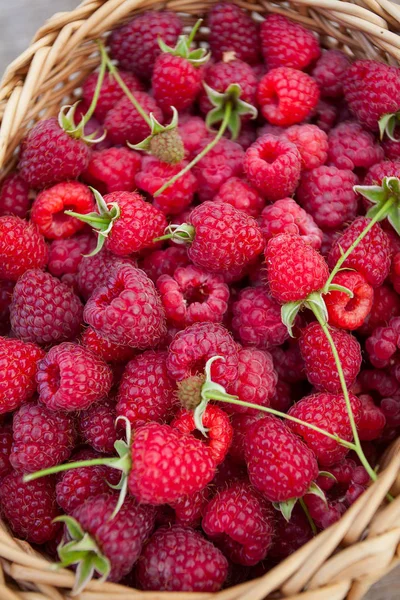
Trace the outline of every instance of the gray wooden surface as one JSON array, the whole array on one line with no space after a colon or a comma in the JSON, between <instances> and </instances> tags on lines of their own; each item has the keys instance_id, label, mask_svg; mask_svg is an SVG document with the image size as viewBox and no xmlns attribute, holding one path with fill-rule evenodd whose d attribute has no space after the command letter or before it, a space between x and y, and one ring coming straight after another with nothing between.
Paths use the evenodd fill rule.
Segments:
<instances>
[{"instance_id":1,"label":"gray wooden surface","mask_svg":"<svg viewBox=\"0 0 400 600\"><path fill-rule=\"evenodd\" d=\"M6 66L27 47L35 32L47 18L56 12L71 10L79 4L78 0L0 0L0 74L2 74ZM400 600L400 567L373 587L367 596L365 600Z\"/></svg>"}]
</instances>

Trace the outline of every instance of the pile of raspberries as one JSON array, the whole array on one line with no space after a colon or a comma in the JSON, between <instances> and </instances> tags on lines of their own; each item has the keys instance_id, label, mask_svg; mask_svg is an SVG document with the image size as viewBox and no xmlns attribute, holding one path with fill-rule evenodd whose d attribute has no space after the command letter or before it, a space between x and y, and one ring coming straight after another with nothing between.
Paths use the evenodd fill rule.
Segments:
<instances>
[{"instance_id":1,"label":"pile of raspberries","mask_svg":"<svg viewBox=\"0 0 400 600\"><path fill-rule=\"evenodd\" d=\"M339 49L322 50L315 33L277 13L254 19L236 5L224 2L213 5L202 27L208 26L207 48L190 40L179 16L169 12L144 12L112 33L105 44L110 66L99 87L99 71L90 74L77 92L78 105L33 125L21 145L17 167L0 185L0 510L11 531L65 566L83 564L77 571L144 590L211 592L261 576L343 515L371 482L357 452L308 427L307 423L353 443L353 431L333 353L321 324L307 307L298 312L290 334L282 319L282 305L304 301L312 294L323 294L329 330L339 355L362 450L373 470L400 430L400 238L388 218L376 223L350 253L333 279L336 289L323 288L338 260L370 223L370 204L356 186L376 186L400 177L400 135L394 124L389 135L379 136L379 119L400 110L400 69L371 60L352 60ZM203 410L201 428L196 411L207 385L243 402L209 401ZM254 112L236 114L237 137L221 125L228 105L234 112L241 102ZM211 91L222 102L219 122ZM83 465L63 471L58 465L79 461ZM126 493L116 511L121 485ZM28 476L50 468L43 478ZM283 417L256 407L283 412ZM278 509L291 504L290 514Z\"/></svg>"}]
</instances>

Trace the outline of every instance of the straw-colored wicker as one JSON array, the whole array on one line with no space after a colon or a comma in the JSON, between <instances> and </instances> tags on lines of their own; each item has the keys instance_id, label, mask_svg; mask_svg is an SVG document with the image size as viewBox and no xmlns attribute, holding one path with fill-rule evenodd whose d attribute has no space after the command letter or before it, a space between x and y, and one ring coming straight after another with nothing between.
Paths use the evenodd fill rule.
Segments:
<instances>
[{"instance_id":1,"label":"straw-colored wicker","mask_svg":"<svg viewBox=\"0 0 400 600\"><path fill-rule=\"evenodd\" d=\"M215 594L203 593L171 593L141 592L119 585L92 581L79 596L79 600L232 600L261 600L265 598L289 598L293 600L359 600L371 586L400 562L400 440L396 440L383 459L380 476L334 526L320 534L289 558L262 577ZM163 3L152 0L85 0L76 10L57 14L46 22L35 36L30 47L7 68L0 85L0 175L4 176L14 166L19 143L32 123L39 119L57 114L61 103L70 102L83 79L99 62L96 46L93 41L141 11L167 9L183 13L187 24L206 13L213 0L173 0ZM318 33L323 46L340 48L352 56L375 58L396 65L400 59L400 7L387 0L358 0L354 3L331 0L302 0L290 1L244 0L239 2L242 7L260 14L274 12L286 15ZM50 561L31 548L27 543L14 538L3 524L0 531L0 600L65 600L69 597L75 575L67 570L55 571ZM389 489L395 500L386 504L385 497ZM207 32L204 28L202 34L206 40Z\"/></svg>"}]
</instances>

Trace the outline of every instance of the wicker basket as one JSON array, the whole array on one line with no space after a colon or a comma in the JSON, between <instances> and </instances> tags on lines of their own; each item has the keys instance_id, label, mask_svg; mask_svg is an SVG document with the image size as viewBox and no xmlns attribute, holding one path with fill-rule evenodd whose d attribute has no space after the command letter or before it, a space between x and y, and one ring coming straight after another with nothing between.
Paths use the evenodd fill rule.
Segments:
<instances>
[{"instance_id":1,"label":"wicker basket","mask_svg":"<svg viewBox=\"0 0 400 600\"><path fill-rule=\"evenodd\" d=\"M225 590L217 594L139 592L120 585L92 581L77 598L81 600L199 600L261 600L265 598L289 598L293 600L359 600L372 585L400 562L400 440L397 440L382 459L380 476L336 524L316 537L294 554L261 578ZM99 62L97 48L93 40L130 19L136 13L149 9L158 10L166 8L182 13L187 25L206 12L212 1L177 0L161 3L151 0L85 0L75 11L55 14L38 32L29 48L8 67L0 84L0 178L13 168L19 143L32 123L39 119L57 114L60 104L70 100L84 78ZM340 48L352 56L375 58L394 64L400 60L400 7L387 0L357 0L353 3L334 0L257 1L252 2L243 0L238 3L246 9L260 13L273 12L284 14L318 33L323 46ZM69 598L74 579L73 573L67 570L55 571L50 561L31 548L28 543L15 539L3 524L0 528L0 600L61 600ZM389 489L395 498L389 505L384 501Z\"/></svg>"}]
</instances>

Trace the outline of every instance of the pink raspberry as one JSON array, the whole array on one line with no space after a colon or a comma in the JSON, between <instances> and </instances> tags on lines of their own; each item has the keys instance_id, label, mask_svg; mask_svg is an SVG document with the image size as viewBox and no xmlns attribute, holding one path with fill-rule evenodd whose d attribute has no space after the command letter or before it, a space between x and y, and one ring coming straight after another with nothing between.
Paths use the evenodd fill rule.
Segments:
<instances>
[{"instance_id":1,"label":"pink raspberry","mask_svg":"<svg viewBox=\"0 0 400 600\"><path fill-rule=\"evenodd\" d=\"M386 418L384 412L375 403L371 395L363 394L358 397L362 405L361 412L361 416L357 426L359 436L361 440L374 440L380 437L386 424Z\"/></svg>"},{"instance_id":2,"label":"pink raspberry","mask_svg":"<svg viewBox=\"0 0 400 600\"><path fill-rule=\"evenodd\" d=\"M88 254L94 249L95 243L94 237L89 234L81 234L70 238L55 240L49 245L49 254L47 267L50 273L55 276L61 278L64 274L72 275L76 274L84 254Z\"/></svg>"},{"instance_id":3,"label":"pink raspberry","mask_svg":"<svg viewBox=\"0 0 400 600\"><path fill-rule=\"evenodd\" d=\"M110 363L118 364L121 363L125 363L133 358L136 351L132 348L128 346L122 346L112 342L102 337L91 327L87 327L81 337L82 345L104 361Z\"/></svg>"},{"instance_id":4,"label":"pink raspberry","mask_svg":"<svg viewBox=\"0 0 400 600\"><path fill-rule=\"evenodd\" d=\"M102 122L103 122L109 110L113 108L118 101L124 97L124 92L116 80L111 73L106 72L100 89L100 93L95 108L94 115ZM87 107L91 105L98 79L98 72L93 72L85 79L82 85L82 95ZM143 91L144 87L141 81L132 73L119 69L118 74L132 94L138 91Z\"/></svg>"},{"instance_id":5,"label":"pink raspberry","mask_svg":"<svg viewBox=\"0 0 400 600\"><path fill-rule=\"evenodd\" d=\"M313 218L291 198L282 198L271 205L264 208L261 214L259 221L260 228L267 243L273 237L282 233L293 235L300 236L315 249L319 250L321 246L323 236L322 232L316 224Z\"/></svg>"},{"instance_id":6,"label":"pink raspberry","mask_svg":"<svg viewBox=\"0 0 400 600\"><path fill-rule=\"evenodd\" d=\"M329 132L328 142L329 142L328 163L340 169L354 170L357 168L362 168L367 169L383 159L384 153L383 149L375 140L374 136L369 132L364 130L360 124L356 122L346 121L338 125Z\"/></svg>"},{"instance_id":7,"label":"pink raspberry","mask_svg":"<svg viewBox=\"0 0 400 600\"><path fill-rule=\"evenodd\" d=\"M109 454L114 454L114 444L117 438L115 425L116 413L116 409L115 402L111 399L106 399L94 403L86 409L79 412L78 421L78 429L83 442L91 447L98 452Z\"/></svg>"},{"instance_id":8,"label":"pink raspberry","mask_svg":"<svg viewBox=\"0 0 400 600\"><path fill-rule=\"evenodd\" d=\"M173 276L177 268L188 266L190 263L190 259L188 258L186 248L179 246L170 246L163 250L156 250L146 255L143 260L141 267L152 281L156 283L158 279L161 275L166 275Z\"/></svg>"},{"instance_id":9,"label":"pink raspberry","mask_svg":"<svg viewBox=\"0 0 400 600\"><path fill-rule=\"evenodd\" d=\"M219 201L228 203L240 210L255 218L259 216L265 205L265 201L258 192L252 185L245 180L236 177L232 177L223 184L214 198L214 201Z\"/></svg>"},{"instance_id":10,"label":"pink raspberry","mask_svg":"<svg viewBox=\"0 0 400 600\"><path fill-rule=\"evenodd\" d=\"M0 216L9 216L11 215L26 219L31 202L29 194L29 186L18 173L12 173L3 179L0 189Z\"/></svg>"},{"instance_id":11,"label":"pink raspberry","mask_svg":"<svg viewBox=\"0 0 400 600\"><path fill-rule=\"evenodd\" d=\"M140 171L142 157L139 153L124 147L113 147L98 151L93 153L87 168L81 176L84 181L102 194L106 194L118 191L126 191L130 192L135 190L135 176Z\"/></svg>"},{"instance_id":12,"label":"pink raspberry","mask_svg":"<svg viewBox=\"0 0 400 600\"><path fill-rule=\"evenodd\" d=\"M243 169L243 160L244 152L240 145L223 137L194 167L193 172L197 179L198 183L198 194L202 202L213 199L218 192L223 183L233 176L241 176ZM197 154L201 152L210 142L210 138L205 138L200 143L197 149Z\"/></svg>"},{"instance_id":13,"label":"pink raspberry","mask_svg":"<svg viewBox=\"0 0 400 600\"><path fill-rule=\"evenodd\" d=\"M328 141L327 134L316 125L305 124L303 125L294 125L286 130L283 135L296 146L300 154L302 162L302 168L306 170L311 170L325 164L328 154Z\"/></svg>"},{"instance_id":14,"label":"pink raspberry","mask_svg":"<svg viewBox=\"0 0 400 600\"><path fill-rule=\"evenodd\" d=\"M350 65L350 59L342 51L335 49L331 49L322 53L311 73L320 88L322 98L340 98L343 94L343 82L346 72Z\"/></svg>"},{"instance_id":15,"label":"pink raspberry","mask_svg":"<svg viewBox=\"0 0 400 600\"><path fill-rule=\"evenodd\" d=\"M150 135L150 127L133 105L128 97L124 96L108 112L104 121L104 126L111 141L115 145L125 145L126 141L132 144L137 144L141 142ZM161 123L163 120L163 114L153 97L144 92L135 92L135 98L146 114L153 113L155 118Z\"/></svg>"},{"instance_id":16,"label":"pink raspberry","mask_svg":"<svg viewBox=\"0 0 400 600\"><path fill-rule=\"evenodd\" d=\"M184 145L186 159L191 160L196 156L201 143L205 139L210 137L205 122L201 117L195 116L190 116L186 119L184 114L182 118L180 115L178 131Z\"/></svg>"}]
</instances>

